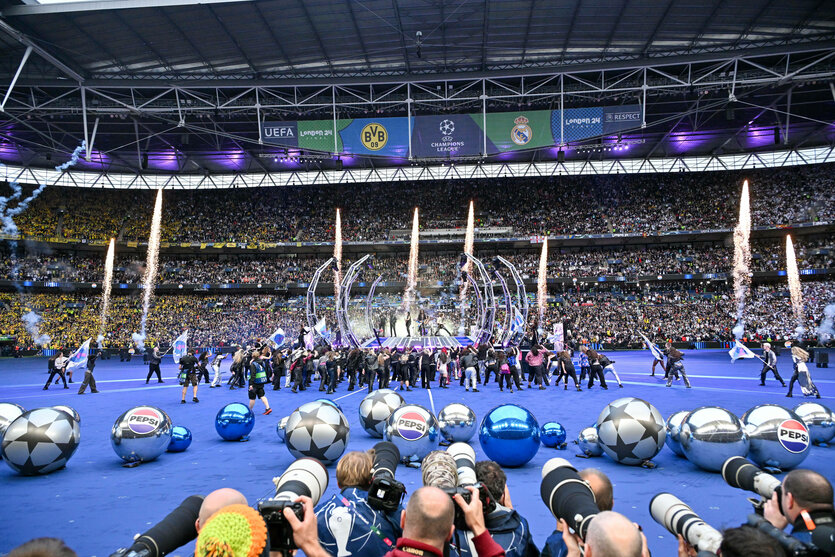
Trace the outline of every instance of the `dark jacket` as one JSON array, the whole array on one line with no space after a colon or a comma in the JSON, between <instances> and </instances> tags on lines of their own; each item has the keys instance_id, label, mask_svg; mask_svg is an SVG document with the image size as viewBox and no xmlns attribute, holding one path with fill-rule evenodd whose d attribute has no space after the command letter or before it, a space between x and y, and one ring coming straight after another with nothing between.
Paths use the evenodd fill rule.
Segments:
<instances>
[{"instance_id":1,"label":"dark jacket","mask_svg":"<svg viewBox=\"0 0 835 557\"><path fill-rule=\"evenodd\" d=\"M505 554L509 557L539 557L539 551L533 542L528 522L514 510L498 505L495 510L486 517L485 524L493 539L505 550Z\"/></svg>"},{"instance_id":2,"label":"dark jacket","mask_svg":"<svg viewBox=\"0 0 835 557\"><path fill-rule=\"evenodd\" d=\"M192 354L185 354L180 358L179 363L183 370L187 372L194 372L195 368L197 364L197 358Z\"/></svg>"},{"instance_id":3,"label":"dark jacket","mask_svg":"<svg viewBox=\"0 0 835 557\"><path fill-rule=\"evenodd\" d=\"M375 510L367 504L367 491L354 487L346 487L330 499L318 505L316 509L319 541L323 548L331 555L342 554L346 551L355 556L368 555L382 555L391 548L402 534L399 518L403 507L389 514ZM372 524L381 534L369 534L371 530L368 524ZM349 502L350 509L343 502L343 498Z\"/></svg>"}]
</instances>

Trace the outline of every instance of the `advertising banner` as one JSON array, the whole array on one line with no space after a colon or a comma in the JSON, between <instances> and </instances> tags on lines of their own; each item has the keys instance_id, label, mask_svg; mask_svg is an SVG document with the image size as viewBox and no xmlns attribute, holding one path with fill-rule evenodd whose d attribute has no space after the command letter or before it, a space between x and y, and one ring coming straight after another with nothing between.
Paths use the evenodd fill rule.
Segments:
<instances>
[{"instance_id":1,"label":"advertising banner","mask_svg":"<svg viewBox=\"0 0 835 557\"><path fill-rule=\"evenodd\" d=\"M339 152L350 154L398 157L408 157L409 134L408 119L404 117L396 117L394 118L373 118L339 119L336 122L340 141L338 147Z\"/></svg>"},{"instance_id":2,"label":"advertising banner","mask_svg":"<svg viewBox=\"0 0 835 557\"><path fill-rule=\"evenodd\" d=\"M553 146L554 142L551 130L551 110L534 110L530 111L497 113L487 113L487 127L488 153L495 153ZM481 127L482 118L480 114L472 115L475 122Z\"/></svg>"},{"instance_id":3,"label":"advertising banner","mask_svg":"<svg viewBox=\"0 0 835 557\"><path fill-rule=\"evenodd\" d=\"M414 124L412 132L412 154L416 157L454 157L478 155L482 153L483 145L482 128L473 120L476 116L480 119L481 115L465 115L417 116L413 120Z\"/></svg>"}]
</instances>

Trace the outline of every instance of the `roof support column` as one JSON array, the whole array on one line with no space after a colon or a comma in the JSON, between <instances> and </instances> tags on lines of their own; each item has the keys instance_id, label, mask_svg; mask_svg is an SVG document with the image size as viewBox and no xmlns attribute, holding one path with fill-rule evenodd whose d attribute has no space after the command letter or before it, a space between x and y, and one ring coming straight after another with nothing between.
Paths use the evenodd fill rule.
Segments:
<instances>
[{"instance_id":1,"label":"roof support column","mask_svg":"<svg viewBox=\"0 0 835 557\"><path fill-rule=\"evenodd\" d=\"M22 70L26 63L33 49L33 46L27 46L20 63L18 68L11 82L2 102L0 105L0 111L4 111L7 102L14 88Z\"/></svg>"}]
</instances>

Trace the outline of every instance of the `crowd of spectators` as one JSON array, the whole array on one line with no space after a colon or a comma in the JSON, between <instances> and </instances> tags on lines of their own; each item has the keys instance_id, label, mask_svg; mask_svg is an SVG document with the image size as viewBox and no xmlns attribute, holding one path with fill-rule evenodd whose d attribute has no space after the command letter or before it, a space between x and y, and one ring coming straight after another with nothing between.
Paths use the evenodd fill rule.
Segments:
<instances>
[{"instance_id":1,"label":"crowd of spectators","mask_svg":"<svg viewBox=\"0 0 835 557\"><path fill-rule=\"evenodd\" d=\"M835 189L832 185L831 164L775 170L602 176L501 178L497 179L306 186L239 190L175 191L165 192L162 240L177 242L266 242L331 241L334 236L334 209L342 208L343 238L349 241L391 240L394 231L410 228L413 207L419 207L422 228L464 227L468 202L474 199L478 225L510 227L516 236L621 233L646 234L679 230L731 229L737 221L739 190L744 179L750 179L753 226L779 225L802 222L831 221L835 215ZM48 189L17 219L20 232L27 236L61 236L88 240L115 237L131 241L147 241L155 192L85 190L58 187Z\"/></svg>"},{"instance_id":2,"label":"crowd of spectators","mask_svg":"<svg viewBox=\"0 0 835 557\"><path fill-rule=\"evenodd\" d=\"M550 253L547 273L550 278L616 275L631 278L648 275L695 273L729 273L732 265L732 249L719 242L670 247L644 246L568 249ZM160 259L158 283L209 283L275 284L309 282L316 268L324 264L324 259L261 255L257 257L245 256L222 256L208 257L164 256ZM104 274L104 262L102 254L68 254L33 254L15 259L17 278L21 280L73 282L101 282ZM829 239L811 240L800 236L795 240L799 268L831 269L835 263L835 252ZM419 260L419 281L452 281L457 278L460 253L424 253ZM760 240L752 243L752 271L773 271L785 269L785 248L781 240ZM373 267L365 276L381 274L386 281L405 281L408 264L407 252L379 256L372 260ZM138 256L120 256L115 263L114 280L120 283L141 283L145 262ZM505 255L526 278L537 277L540 255L534 252ZM7 254L0 262L0 276L12 276L13 262ZM476 255L488 262L493 256L479 251ZM333 279L329 274L320 279L325 283ZM345 270L350 263L347 258L342 265Z\"/></svg>"},{"instance_id":3,"label":"crowd of spectators","mask_svg":"<svg viewBox=\"0 0 835 557\"><path fill-rule=\"evenodd\" d=\"M578 340L626 345L641 341L637 331L656 337L681 341L729 340L736 321L736 305L730 284L725 281L692 281L631 287L572 289L552 296L545 311L542 328L550 333L557 322L563 322L569 336ZM291 339L307 324L304 298L262 295L163 294L155 296L148 319L147 343L168 343L185 329L189 329L190 341L199 346L226 346L269 334L280 326ZM51 337L50 347L76 346L88 338L96 338L100 330L100 294L68 293L57 294L0 294L0 334L18 337L20 346L33 346L32 339L21 317L32 310L41 317L38 331ZM794 319L786 285L759 284L751 289L745 313L746 337L753 339L794 338L798 324ZM132 345L131 335L140 330L141 300L138 293L113 296L105 327L105 346L119 347ZM430 334L442 323L451 334L457 332L461 319L457 296L448 292L443 295L420 299L412 306L412 334L416 334L418 308L425 308L431 319ZM835 281L807 281L802 284L805 314L802 326L813 336L824 315L824 308L835 301ZM375 300L371 326L378 327L378 320L401 306L403 297L392 294L379 294ZM364 309L358 306L348 312L359 334L371 334L365 323ZM333 300L331 296L318 298L318 310L321 315L333 315ZM405 333L401 308L398 320L401 334ZM538 311L531 293L531 317ZM471 326L475 310L472 306L467 316ZM336 331L335 320L329 319L329 327Z\"/></svg>"}]
</instances>

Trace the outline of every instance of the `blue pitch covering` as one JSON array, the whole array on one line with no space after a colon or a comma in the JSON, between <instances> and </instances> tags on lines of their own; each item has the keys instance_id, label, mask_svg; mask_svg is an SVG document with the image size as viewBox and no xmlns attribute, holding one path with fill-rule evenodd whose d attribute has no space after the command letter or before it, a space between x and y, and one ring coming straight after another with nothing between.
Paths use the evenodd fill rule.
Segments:
<instances>
[{"instance_id":1,"label":"blue pitch covering","mask_svg":"<svg viewBox=\"0 0 835 557\"><path fill-rule=\"evenodd\" d=\"M266 391L275 412L263 417L261 402L256 403L256 424L249 443L225 442L215 432L214 417L220 407L231 401L246 401L246 391L200 387L198 403L181 404L174 366L169 356L162 367L166 384L143 384L147 369L138 359L126 364L113 360L100 362L95 371L101 394L75 395L81 378L79 373L69 391L56 386L42 392L47 362L43 359L0 360L3 388L0 400L19 403L27 409L60 404L72 405L82 416L80 447L65 469L43 477L21 477L0 463L0 490L4 503L0 512L0 553L36 536L62 537L82 556L107 555L120 546L129 545L134 534L148 529L190 494L204 494L223 486L241 490L251 503L273 492L272 478L280 474L293 459L276 435L275 424L301 403L322 397L317 387L295 395L286 390ZM562 423L572 441L582 428L592 424L608 402L623 396L638 396L654 404L666 418L674 411L719 404L740 416L749 408L760 403L775 403L792 407L805 399L796 386L794 399L784 399L785 391L774 379L767 379L767 387L758 387L760 363L743 359L732 365L726 351L689 351L686 357L687 369L694 388L686 391L680 381L668 390L659 378L649 378L650 352L610 353L626 388L620 389L609 375L610 390L576 391L556 389L501 393L493 382L479 393L466 393L456 385L448 390L432 389L436 411L452 401L463 402L475 411L480 421L493 406L511 401L529 408L541 424L553 420ZM615 486L615 509L642 525L654 555L675 555L676 540L649 517L648 502L659 491L669 491L680 497L709 523L718 528L739 525L750 511L747 493L727 487L720 475L701 471L666 448L654 459L658 467L652 470L619 465L605 457L590 459L576 458L576 444L563 451L543 447L527 466L506 471L514 506L529 520L536 543L541 546L556 523L541 502L539 491L541 465L556 455L570 460L578 468L597 467L609 475ZM189 427L195 441L185 453L164 453L157 461L126 470L110 446L110 430L117 417L128 408L143 404L159 406L169 414L175 424ZM361 429L356 411L364 391L348 392L344 382L332 397L341 404L351 425L350 450L366 450L376 442ZM831 464L835 449L814 447L802 467L814 469L835 482L835 470ZM832 370L811 367L810 371L822 394L825 406L835 407L835 379ZM397 474L410 492L420 486L419 470L400 467ZM427 391L402 392L406 401L431 407ZM792 364L785 354L777 360L783 377L788 381ZM335 466L331 466L330 486L324 497L330 497L336 489ZM472 443L479 459L485 458L476 436ZM191 555L194 546L187 546L174 554Z\"/></svg>"}]
</instances>

